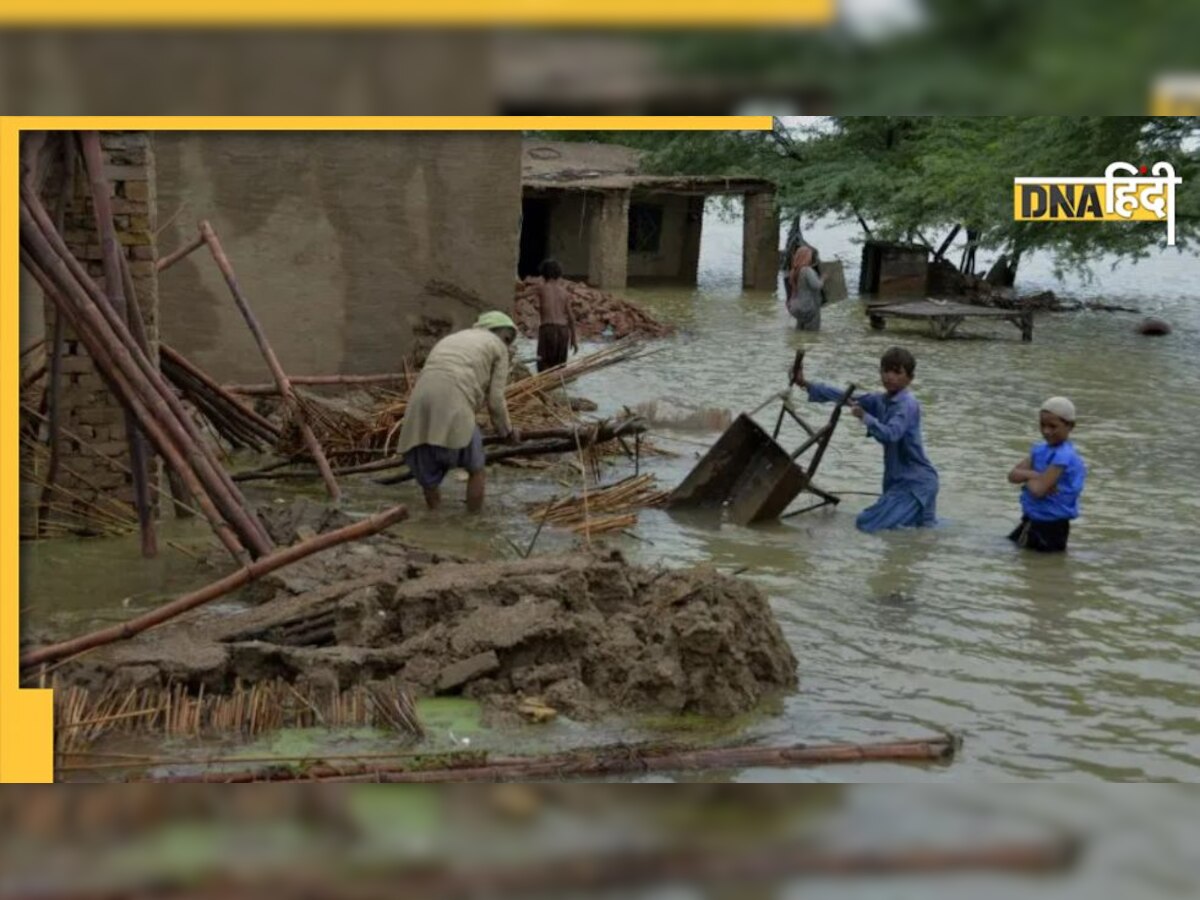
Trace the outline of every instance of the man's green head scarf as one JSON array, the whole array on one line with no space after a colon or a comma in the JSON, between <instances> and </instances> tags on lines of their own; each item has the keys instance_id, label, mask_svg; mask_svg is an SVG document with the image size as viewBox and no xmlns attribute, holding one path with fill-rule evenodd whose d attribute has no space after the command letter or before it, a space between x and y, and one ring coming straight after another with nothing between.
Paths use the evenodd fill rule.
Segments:
<instances>
[{"instance_id":1,"label":"man's green head scarf","mask_svg":"<svg viewBox=\"0 0 1200 900\"><path fill-rule=\"evenodd\" d=\"M489 311L480 315L473 327L494 330L501 328L511 328L516 332L517 328L513 320L505 313L498 311Z\"/></svg>"}]
</instances>

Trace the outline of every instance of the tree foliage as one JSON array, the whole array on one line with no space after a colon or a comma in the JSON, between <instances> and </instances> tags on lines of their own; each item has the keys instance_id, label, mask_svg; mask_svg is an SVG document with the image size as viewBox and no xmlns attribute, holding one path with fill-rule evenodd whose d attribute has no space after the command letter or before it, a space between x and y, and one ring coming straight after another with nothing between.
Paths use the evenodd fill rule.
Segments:
<instances>
[{"instance_id":1,"label":"tree foliage","mask_svg":"<svg viewBox=\"0 0 1200 900\"><path fill-rule=\"evenodd\" d=\"M1019 176L1100 176L1113 160L1145 165L1167 159L1184 180L1176 195L1176 245L1182 250L1200 239L1200 159L1195 148L1200 139L1200 117L887 117L832 117L802 129L787 129L778 120L772 132L638 134L631 143L649 151L644 166L657 173L755 175L776 181L783 213L808 219L829 216L864 224L876 238L928 240L934 247L955 224L977 231L979 246L1017 257L1032 250L1049 251L1058 266L1087 272L1098 257L1108 254L1135 260L1165 240L1162 223L1080 223L1018 222L1013 220L1013 178ZM609 133L604 138L630 144L628 137Z\"/></svg>"}]
</instances>

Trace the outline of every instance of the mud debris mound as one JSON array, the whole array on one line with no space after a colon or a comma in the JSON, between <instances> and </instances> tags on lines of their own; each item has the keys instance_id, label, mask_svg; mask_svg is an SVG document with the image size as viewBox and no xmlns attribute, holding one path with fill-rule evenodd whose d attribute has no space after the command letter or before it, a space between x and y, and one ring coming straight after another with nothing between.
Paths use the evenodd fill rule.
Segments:
<instances>
[{"instance_id":1,"label":"mud debris mound","mask_svg":"<svg viewBox=\"0 0 1200 900\"><path fill-rule=\"evenodd\" d=\"M705 567L660 571L629 565L618 553L542 557L510 562L449 562L410 547L367 542L347 548L322 585L307 587L290 575L258 585L274 595L244 612L211 614L165 627L101 649L63 668L64 680L90 686L116 683L129 688L178 682L213 693L271 677L347 688L355 683L394 678L415 695L459 694L478 699L493 713L514 710L522 698L537 697L569 717L584 720L619 711L729 716L752 709L766 697L796 687L796 662L763 594L752 584Z\"/></svg>"},{"instance_id":2,"label":"mud debris mound","mask_svg":"<svg viewBox=\"0 0 1200 900\"><path fill-rule=\"evenodd\" d=\"M579 282L563 279L570 295L572 312L575 318L578 338L582 340L596 339L604 336L618 339L633 335L643 337L664 337L674 333L674 328L655 319L639 307L629 301ZM536 288L543 280L539 277L529 277L515 284L514 318L523 335L535 338L540 324L537 307Z\"/></svg>"}]
</instances>

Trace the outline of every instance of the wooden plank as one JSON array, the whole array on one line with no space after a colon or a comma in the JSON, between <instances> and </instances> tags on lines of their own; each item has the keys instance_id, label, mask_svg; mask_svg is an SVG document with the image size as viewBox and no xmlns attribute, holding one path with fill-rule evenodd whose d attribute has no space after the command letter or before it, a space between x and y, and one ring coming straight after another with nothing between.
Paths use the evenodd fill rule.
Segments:
<instances>
[{"instance_id":1,"label":"wooden plank","mask_svg":"<svg viewBox=\"0 0 1200 900\"><path fill-rule=\"evenodd\" d=\"M1021 315L1023 311L977 306L953 302L939 303L928 301L918 301L910 303L870 306L870 314L874 316L887 316L918 319L954 316L981 318L1010 318Z\"/></svg>"}]
</instances>

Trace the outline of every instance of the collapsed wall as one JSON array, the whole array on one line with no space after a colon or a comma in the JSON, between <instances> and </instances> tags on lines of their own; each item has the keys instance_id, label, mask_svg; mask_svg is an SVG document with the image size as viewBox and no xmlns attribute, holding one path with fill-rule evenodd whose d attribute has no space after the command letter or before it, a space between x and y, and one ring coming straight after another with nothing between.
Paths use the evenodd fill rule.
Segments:
<instances>
[{"instance_id":1,"label":"collapsed wall","mask_svg":"<svg viewBox=\"0 0 1200 900\"><path fill-rule=\"evenodd\" d=\"M287 568L255 585L245 599L260 604L238 614L208 614L99 649L61 668L63 682L91 687L142 687L182 683L210 694L271 678L346 688L358 683L393 678L416 695L459 694L476 698L493 710L512 709L520 698L536 696L573 718L588 719L614 712L647 711L728 716L751 709L770 695L796 687L796 662L763 594L754 585L706 567L659 571L630 565L617 553L578 554L489 563L447 560L380 535Z\"/></svg>"}]
</instances>

